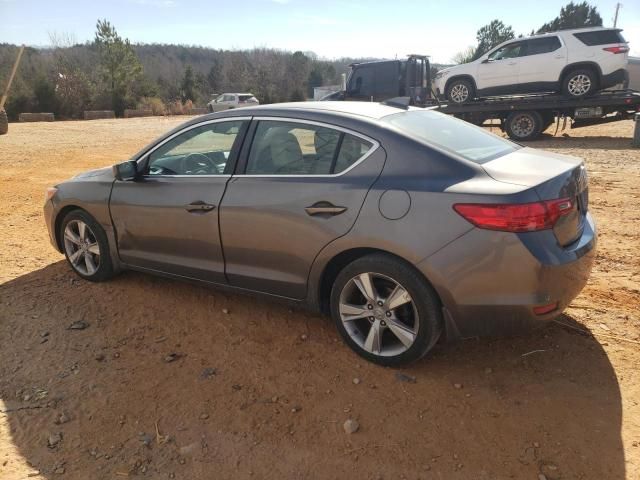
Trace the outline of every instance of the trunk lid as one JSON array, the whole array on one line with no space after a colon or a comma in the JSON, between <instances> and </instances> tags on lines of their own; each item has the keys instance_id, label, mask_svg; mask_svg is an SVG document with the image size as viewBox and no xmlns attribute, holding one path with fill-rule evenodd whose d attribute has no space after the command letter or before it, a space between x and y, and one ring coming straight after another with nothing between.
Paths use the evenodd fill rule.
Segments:
<instances>
[{"instance_id":1,"label":"trunk lid","mask_svg":"<svg viewBox=\"0 0 640 480\"><path fill-rule=\"evenodd\" d=\"M488 162L482 165L486 172L497 181L525 186L533 188L541 200L567 199L572 202L572 211L565 215L561 216L554 226L553 231L560 246L567 246L579 238L582 233L586 214L588 210L588 182L586 170L583 162L580 158L527 148L523 148L509 154Z\"/></svg>"}]
</instances>

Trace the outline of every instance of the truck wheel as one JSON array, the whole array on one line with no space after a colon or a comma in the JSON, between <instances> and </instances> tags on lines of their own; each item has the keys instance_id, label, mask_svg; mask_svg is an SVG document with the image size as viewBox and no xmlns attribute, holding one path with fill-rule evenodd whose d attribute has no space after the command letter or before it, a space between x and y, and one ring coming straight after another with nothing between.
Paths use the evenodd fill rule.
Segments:
<instances>
[{"instance_id":1,"label":"truck wheel","mask_svg":"<svg viewBox=\"0 0 640 480\"><path fill-rule=\"evenodd\" d=\"M5 110L0 110L0 135L2 135L7 134L8 130L8 118Z\"/></svg>"},{"instance_id":2,"label":"truck wheel","mask_svg":"<svg viewBox=\"0 0 640 480\"><path fill-rule=\"evenodd\" d=\"M447 87L446 94L446 99L457 105L465 104L474 98L474 91L473 86L470 81L463 79L457 79L452 81Z\"/></svg>"},{"instance_id":3,"label":"truck wheel","mask_svg":"<svg viewBox=\"0 0 640 480\"><path fill-rule=\"evenodd\" d=\"M511 139L519 141L533 140L539 137L543 130L543 120L540 114L535 111L523 111L519 112L513 112L505 119L505 131Z\"/></svg>"},{"instance_id":4,"label":"truck wheel","mask_svg":"<svg viewBox=\"0 0 640 480\"><path fill-rule=\"evenodd\" d=\"M593 71L588 69L577 69L569 72L564 78L562 85L562 91L564 95L570 98L581 98L593 94L597 89L597 78Z\"/></svg>"}]
</instances>

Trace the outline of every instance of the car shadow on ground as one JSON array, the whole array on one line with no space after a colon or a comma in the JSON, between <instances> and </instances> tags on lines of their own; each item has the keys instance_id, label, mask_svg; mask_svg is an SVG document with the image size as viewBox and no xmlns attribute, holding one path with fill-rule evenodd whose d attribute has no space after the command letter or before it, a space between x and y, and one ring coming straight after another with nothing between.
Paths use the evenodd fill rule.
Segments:
<instances>
[{"instance_id":1,"label":"car shadow on ground","mask_svg":"<svg viewBox=\"0 0 640 480\"><path fill-rule=\"evenodd\" d=\"M142 478L286 478L421 478L472 479L523 478L590 478L625 479L625 461L621 438L621 396L615 373L602 346L593 338L556 325L523 337L465 341L451 345L439 345L429 357L403 370L383 368L363 362L341 343L330 320L262 299L224 294L211 289L128 272L108 283L94 284L77 279L61 261L0 285L0 420L14 453L0 459L0 477L9 479L14 471L40 471L42 478L88 479L138 475ZM348 418L357 420L360 429L349 436L342 428ZM560 321L576 327L572 318L564 314Z\"/></svg>"}]
</instances>

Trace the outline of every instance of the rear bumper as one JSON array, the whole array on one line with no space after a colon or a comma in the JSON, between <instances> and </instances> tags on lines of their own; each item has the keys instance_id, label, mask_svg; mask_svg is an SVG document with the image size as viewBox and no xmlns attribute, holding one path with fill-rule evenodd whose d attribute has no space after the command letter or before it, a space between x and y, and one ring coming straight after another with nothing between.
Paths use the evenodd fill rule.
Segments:
<instances>
[{"instance_id":1,"label":"rear bumper","mask_svg":"<svg viewBox=\"0 0 640 480\"><path fill-rule=\"evenodd\" d=\"M431 281L441 298L448 319L447 332L463 338L515 334L546 324L561 313L581 291L588 280L596 253L596 229L592 217L587 213L584 230L580 238L568 248L561 248L546 235L554 235L551 231L522 234L514 234L477 229L472 230L424 261L418 266ZM533 308L556 303L558 307L547 314L539 315L534 313ZM541 245L554 245L547 249Z\"/></svg>"},{"instance_id":2,"label":"rear bumper","mask_svg":"<svg viewBox=\"0 0 640 480\"><path fill-rule=\"evenodd\" d=\"M607 75L602 75L601 82L601 88L603 89L611 87L618 84L622 84L628 81L628 73L626 69L619 69Z\"/></svg>"}]
</instances>

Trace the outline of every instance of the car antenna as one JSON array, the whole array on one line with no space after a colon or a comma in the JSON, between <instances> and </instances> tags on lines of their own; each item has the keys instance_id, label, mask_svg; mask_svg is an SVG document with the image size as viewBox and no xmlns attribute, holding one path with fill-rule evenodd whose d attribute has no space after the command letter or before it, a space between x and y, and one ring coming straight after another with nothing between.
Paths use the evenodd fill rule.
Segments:
<instances>
[{"instance_id":1,"label":"car antenna","mask_svg":"<svg viewBox=\"0 0 640 480\"><path fill-rule=\"evenodd\" d=\"M411 100L407 95L403 97L395 97L382 102L380 103L383 105L408 110Z\"/></svg>"}]
</instances>

